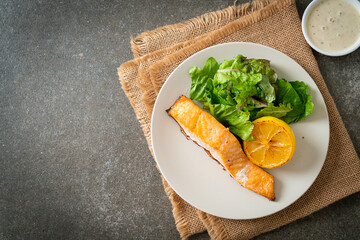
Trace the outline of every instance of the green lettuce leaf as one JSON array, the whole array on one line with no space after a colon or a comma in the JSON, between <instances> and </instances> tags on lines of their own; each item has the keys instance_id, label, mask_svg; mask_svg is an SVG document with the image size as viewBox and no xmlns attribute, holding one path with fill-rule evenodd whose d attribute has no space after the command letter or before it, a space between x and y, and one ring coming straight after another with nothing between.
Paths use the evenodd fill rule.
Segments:
<instances>
[{"instance_id":1,"label":"green lettuce leaf","mask_svg":"<svg viewBox=\"0 0 360 240\"><path fill-rule=\"evenodd\" d=\"M231 68L232 65L235 60L236 59L231 59L233 60L224 60L224 62L220 64L219 69L220 70L224 69L228 69Z\"/></svg>"},{"instance_id":2,"label":"green lettuce leaf","mask_svg":"<svg viewBox=\"0 0 360 240\"><path fill-rule=\"evenodd\" d=\"M208 94L212 89L213 87L212 79L217 71L219 67L219 65L215 59L211 57L206 62L203 68L204 69L201 69L197 67L191 67L189 71L189 73L192 79L192 82L190 90L190 99L195 100L201 101L205 101Z\"/></svg>"},{"instance_id":3,"label":"green lettuce leaf","mask_svg":"<svg viewBox=\"0 0 360 240\"><path fill-rule=\"evenodd\" d=\"M270 83L274 83L277 79L277 76L274 70L270 68L270 62L269 60L261 59L247 59L243 62L247 65L247 67L242 69L247 69L247 72L252 74L259 73L268 77L270 82Z\"/></svg>"},{"instance_id":4,"label":"green lettuce leaf","mask_svg":"<svg viewBox=\"0 0 360 240\"><path fill-rule=\"evenodd\" d=\"M266 102L270 103L274 101L275 99L275 90L273 86L271 84L269 80L269 77L265 75L262 75L262 79L258 84L261 89L263 92L264 93Z\"/></svg>"},{"instance_id":5,"label":"green lettuce leaf","mask_svg":"<svg viewBox=\"0 0 360 240\"><path fill-rule=\"evenodd\" d=\"M296 81L292 82L289 82L284 79L278 79L276 83L278 89L278 93L276 97L276 102L279 104L286 104L286 105L290 104L292 108L292 111L288 112L282 119L289 124L297 122L305 119L305 117L312 113L313 104L311 101L312 96L308 94L308 86L303 82Z\"/></svg>"},{"instance_id":6,"label":"green lettuce leaf","mask_svg":"<svg viewBox=\"0 0 360 240\"><path fill-rule=\"evenodd\" d=\"M228 127L230 131L244 140L249 141L253 140L253 137L251 133L253 128L253 123L249 121L250 116L250 112L244 112L240 110L233 106L228 106L220 104L215 104L210 106L210 111L213 116L226 127Z\"/></svg>"},{"instance_id":7,"label":"green lettuce leaf","mask_svg":"<svg viewBox=\"0 0 360 240\"><path fill-rule=\"evenodd\" d=\"M203 73L207 75L211 78L214 78L215 73L218 71L219 67L219 65L216 60L212 57L210 57L206 62L202 70Z\"/></svg>"},{"instance_id":8,"label":"green lettuce leaf","mask_svg":"<svg viewBox=\"0 0 360 240\"><path fill-rule=\"evenodd\" d=\"M212 84L208 81L209 77L208 75L204 74L200 68L196 67L192 67L189 71L189 73L192 79L192 82L190 90L190 98L194 100L203 101Z\"/></svg>"},{"instance_id":9,"label":"green lettuce leaf","mask_svg":"<svg viewBox=\"0 0 360 240\"><path fill-rule=\"evenodd\" d=\"M231 95L230 91L226 88L225 89L219 88L214 88L213 92L215 101L213 102L218 103L220 103L221 104L233 106L237 104L236 103Z\"/></svg>"},{"instance_id":10,"label":"green lettuce leaf","mask_svg":"<svg viewBox=\"0 0 360 240\"><path fill-rule=\"evenodd\" d=\"M278 118L280 118L284 117L287 113L291 111L292 109L290 104L284 105L286 104L281 104L278 106L274 106L274 104L272 103L268 103L270 104L266 107L257 112L255 117L250 120L254 120L264 116L270 116Z\"/></svg>"},{"instance_id":11,"label":"green lettuce leaf","mask_svg":"<svg viewBox=\"0 0 360 240\"><path fill-rule=\"evenodd\" d=\"M195 67L190 68L189 73L192 79L190 94L191 99L203 102L203 108L210 110L210 112L219 122L228 127L230 131L244 140L253 140L252 134L253 124L249 121L264 116L271 116L283 119L286 123L292 123L300 121L312 113L313 105L311 96L308 92L309 87L305 83L297 81L293 82L289 82L284 79L278 79L274 70L270 68L270 61L262 59L249 59L239 54L235 59L226 60L220 64L212 57L209 58L202 69Z\"/></svg>"},{"instance_id":12,"label":"green lettuce leaf","mask_svg":"<svg viewBox=\"0 0 360 240\"><path fill-rule=\"evenodd\" d=\"M247 99L246 105L246 109L250 111L255 110L253 109L264 108L268 106L268 103L266 102L253 97L251 97Z\"/></svg>"},{"instance_id":13,"label":"green lettuce leaf","mask_svg":"<svg viewBox=\"0 0 360 240\"><path fill-rule=\"evenodd\" d=\"M312 100L312 96L308 93L309 88L308 84L307 86L304 82L297 81L293 81L295 82L290 82L292 86L296 91L301 98L303 103L305 104L305 109L304 114L301 120L305 119L305 117L311 114L313 110L314 105L313 104L311 101Z\"/></svg>"},{"instance_id":14,"label":"green lettuce leaf","mask_svg":"<svg viewBox=\"0 0 360 240\"><path fill-rule=\"evenodd\" d=\"M238 56L234 59L230 60L226 60L221 64L220 65L219 69L236 69L240 70L244 64L244 60L247 58L241 55L236 55Z\"/></svg>"}]
</instances>

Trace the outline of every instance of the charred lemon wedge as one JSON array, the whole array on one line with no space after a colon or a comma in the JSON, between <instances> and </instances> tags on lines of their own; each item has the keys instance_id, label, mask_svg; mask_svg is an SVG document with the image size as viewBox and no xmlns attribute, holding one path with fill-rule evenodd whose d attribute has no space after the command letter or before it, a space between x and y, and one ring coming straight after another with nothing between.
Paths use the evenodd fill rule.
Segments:
<instances>
[{"instance_id":1,"label":"charred lemon wedge","mask_svg":"<svg viewBox=\"0 0 360 240\"><path fill-rule=\"evenodd\" d=\"M293 132L289 125L283 121L279 119L274 117L267 116L254 120L254 127L252 133L255 140L253 141L243 141L244 150L248 158L255 164L261 167L266 168L274 168L279 167L285 164L290 161L294 153L295 149L295 137Z\"/></svg>"}]
</instances>

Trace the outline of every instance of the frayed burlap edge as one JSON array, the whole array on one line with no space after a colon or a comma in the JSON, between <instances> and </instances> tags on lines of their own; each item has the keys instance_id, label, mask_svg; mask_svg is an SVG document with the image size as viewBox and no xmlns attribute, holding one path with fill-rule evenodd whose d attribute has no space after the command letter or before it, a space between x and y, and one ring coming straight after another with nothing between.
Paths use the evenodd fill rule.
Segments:
<instances>
[{"instance_id":1,"label":"frayed burlap edge","mask_svg":"<svg viewBox=\"0 0 360 240\"><path fill-rule=\"evenodd\" d=\"M137 118L139 121L144 134L148 143L148 146L153 157L154 155L151 143L150 131L149 126L150 118L148 114L144 109L146 109L139 97L143 91L139 86L139 80L135 80L132 78L130 82L129 76L134 76L138 75L138 71L140 63L142 59L137 59L123 64L118 68L118 72L120 83L134 110ZM206 230L203 224L197 216L196 209L192 207L177 195L162 176L162 183L166 193L170 199L173 209L173 213L175 221L175 224L182 238L186 238L192 235ZM189 214L194 217L191 220L186 218L186 215L189 219ZM185 211L187 215L179 213ZM155 167L159 170L158 166Z\"/></svg>"},{"instance_id":2,"label":"frayed burlap edge","mask_svg":"<svg viewBox=\"0 0 360 240\"><path fill-rule=\"evenodd\" d=\"M151 135L149 127L146 125L150 122L147 118L146 112L143 109L136 105L136 96L141 95L143 95L143 92L137 91L133 91L133 89L132 85L138 85L138 83L125 81L127 80L126 75L127 76L126 72L130 69L134 71L138 72L139 60L140 59L136 59L125 63L120 66L117 70L120 82L124 92L127 97L128 98L131 105L134 110L136 116L139 121L151 153L154 157L151 142ZM146 106L144 106L145 108L146 110Z\"/></svg>"},{"instance_id":3,"label":"frayed burlap edge","mask_svg":"<svg viewBox=\"0 0 360 240\"><path fill-rule=\"evenodd\" d=\"M143 82L147 83L139 83L138 85L144 92L141 99L146 106L147 113L151 117L153 108L158 91L155 87L156 86L151 77L149 71L150 67L148 68L140 64L138 71L139 75ZM191 45L203 37L203 36L186 42L178 43L171 47L165 49L161 49L154 52L148 54L144 56L139 59L140 63L142 62L146 62L151 59L154 60L159 61L163 58L180 50Z\"/></svg>"},{"instance_id":4,"label":"frayed burlap edge","mask_svg":"<svg viewBox=\"0 0 360 240\"><path fill-rule=\"evenodd\" d=\"M250 15L243 16L242 18L234 21L221 28L221 31L217 31L207 34L207 36L197 40L196 44L191 45L181 50L182 54L173 54L167 57L166 61L162 61L158 63L153 64L148 70L156 92L159 92L164 82L164 77L162 71L165 68L169 68L172 70L186 58L191 56L195 52L203 49L212 45L215 39L219 39L223 38L240 29L266 18L271 16L285 7L295 3L295 0L270 1L266 0L264 1L260 1L252 2L255 6L251 8L254 12ZM249 9L248 5L246 9ZM257 8L257 11L253 10Z\"/></svg>"},{"instance_id":5,"label":"frayed burlap edge","mask_svg":"<svg viewBox=\"0 0 360 240\"><path fill-rule=\"evenodd\" d=\"M237 6L235 1L234 5L224 9L204 14L184 22L158 28L154 30L145 32L132 39L131 37L131 47L135 58L140 57L154 51L166 48L171 46L174 44L192 39L197 37L196 33L198 29L205 29L204 33L214 30L214 27L223 26L232 21L238 18L252 13L276 1L277 0L254 0L254 1L242 4ZM172 35L183 36L176 42L172 41L165 45L163 40ZM150 42L156 49L151 50L152 47L148 47ZM161 42L161 45L156 43Z\"/></svg>"},{"instance_id":6,"label":"frayed burlap edge","mask_svg":"<svg viewBox=\"0 0 360 240\"><path fill-rule=\"evenodd\" d=\"M175 220L175 224L178 231L182 239L186 239L194 234L189 231L189 229L187 219L186 219L184 214L182 214L182 210L177 203L180 201L184 201L170 186L166 181L164 177L162 175L162 180L165 191L168 196L173 207L173 215ZM198 210L194 208L194 212Z\"/></svg>"},{"instance_id":7,"label":"frayed burlap edge","mask_svg":"<svg viewBox=\"0 0 360 240\"><path fill-rule=\"evenodd\" d=\"M222 218L220 218L211 216L211 215L206 213L199 210L197 210L198 215L201 220L204 224L210 236L215 236L214 239L218 239L225 240L230 239L230 236L227 234L226 229L226 228L222 226L223 224L220 219Z\"/></svg>"}]
</instances>

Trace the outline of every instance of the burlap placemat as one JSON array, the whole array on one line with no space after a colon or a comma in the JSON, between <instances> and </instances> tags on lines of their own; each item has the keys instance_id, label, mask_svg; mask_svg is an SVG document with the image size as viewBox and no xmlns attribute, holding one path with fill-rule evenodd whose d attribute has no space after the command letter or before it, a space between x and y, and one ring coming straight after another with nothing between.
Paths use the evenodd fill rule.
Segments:
<instances>
[{"instance_id":1,"label":"burlap placemat","mask_svg":"<svg viewBox=\"0 0 360 240\"><path fill-rule=\"evenodd\" d=\"M168 26L144 33L132 40L132 48L135 59L120 66L118 72L122 86L140 122L151 151L150 126L151 113L157 94L163 83L172 71L185 59L200 50L213 45L226 42L243 41L258 43L272 47L288 55L300 64L312 77L321 91L327 106L330 122L330 140L328 154L323 168L313 185L302 197L289 207L275 214L262 218L250 220L231 220L219 218L197 210L178 196L163 179L164 188L171 201L176 225L182 238L207 230L210 236L215 239L247 239L276 228L312 213L342 198L360 190L360 168L359 159L338 112L319 70L315 59L301 32L301 25L294 0L259 0L239 6L230 7L216 12L208 13L180 24Z\"/></svg>"}]
</instances>

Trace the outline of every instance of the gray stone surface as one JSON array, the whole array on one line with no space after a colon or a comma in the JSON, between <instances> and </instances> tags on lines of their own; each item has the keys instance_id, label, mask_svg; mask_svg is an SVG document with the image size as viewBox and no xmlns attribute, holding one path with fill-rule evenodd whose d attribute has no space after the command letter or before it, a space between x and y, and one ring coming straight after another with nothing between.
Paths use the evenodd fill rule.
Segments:
<instances>
[{"instance_id":1,"label":"gray stone surface","mask_svg":"<svg viewBox=\"0 0 360 240\"><path fill-rule=\"evenodd\" d=\"M209 11L220 9L232 4L233 0L199 1L42 1L2 0L0 4L0 206L0 239L178 239L169 201L163 190L160 178L135 115L119 83L116 68L132 58L129 37L154 28L188 19ZM260 236L255 239L355 239L360 237L360 194L357 193L302 219ZM360 49L344 57L331 58L315 53L322 72L358 153L360 152L359 111L360 85ZM302 0L297 3L300 15L310 1ZM209 239L208 235L204 232L190 239Z\"/></svg>"}]
</instances>

